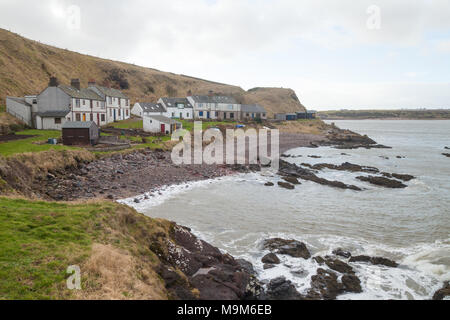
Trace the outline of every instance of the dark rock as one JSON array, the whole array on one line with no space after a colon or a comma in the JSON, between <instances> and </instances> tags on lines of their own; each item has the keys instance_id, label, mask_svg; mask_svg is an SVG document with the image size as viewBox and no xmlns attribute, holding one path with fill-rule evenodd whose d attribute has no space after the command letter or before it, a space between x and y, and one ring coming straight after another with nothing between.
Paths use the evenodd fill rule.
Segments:
<instances>
[{"instance_id":1,"label":"dark rock","mask_svg":"<svg viewBox=\"0 0 450 320\"><path fill-rule=\"evenodd\" d=\"M333 170L343 171L356 172L361 172L378 173L380 169L374 168L376 167L362 166L358 165L347 162L344 163L340 165L338 165L328 164L324 163L313 165L306 164L302 164L302 166L305 166L315 170L321 170L325 168Z\"/></svg>"},{"instance_id":2,"label":"dark rock","mask_svg":"<svg viewBox=\"0 0 450 320\"><path fill-rule=\"evenodd\" d=\"M443 153L441 154L447 157L450 157L450 154L448 153Z\"/></svg>"},{"instance_id":3,"label":"dark rock","mask_svg":"<svg viewBox=\"0 0 450 320\"><path fill-rule=\"evenodd\" d=\"M114 200L114 196L113 195L109 195L108 194L107 199Z\"/></svg>"},{"instance_id":4,"label":"dark rock","mask_svg":"<svg viewBox=\"0 0 450 320\"><path fill-rule=\"evenodd\" d=\"M343 257L348 259L349 258L351 257L351 253L348 251L344 251L343 249L339 248L335 250L332 253L335 255Z\"/></svg>"},{"instance_id":5,"label":"dark rock","mask_svg":"<svg viewBox=\"0 0 450 320\"><path fill-rule=\"evenodd\" d=\"M285 182L278 182L278 185L283 188L290 190L294 190L295 188L295 186L289 183Z\"/></svg>"},{"instance_id":6,"label":"dark rock","mask_svg":"<svg viewBox=\"0 0 450 320\"><path fill-rule=\"evenodd\" d=\"M342 278L342 283L346 292L359 293L363 292L362 291L361 283L360 279L356 276L351 274L344 274Z\"/></svg>"},{"instance_id":7,"label":"dark rock","mask_svg":"<svg viewBox=\"0 0 450 320\"><path fill-rule=\"evenodd\" d=\"M448 281L447 280L444 284L443 288L438 290L433 296L432 300L442 300L445 298L450 296L450 282Z\"/></svg>"},{"instance_id":8,"label":"dark rock","mask_svg":"<svg viewBox=\"0 0 450 320\"><path fill-rule=\"evenodd\" d=\"M326 265L331 269L344 274L354 274L353 268L349 265L346 263L342 261L337 259L333 259L329 257L326 257L325 262Z\"/></svg>"},{"instance_id":9,"label":"dark rock","mask_svg":"<svg viewBox=\"0 0 450 320\"><path fill-rule=\"evenodd\" d=\"M360 256L354 256L350 258L349 262L363 262L370 263L374 265L383 265L389 267L395 268L398 267L398 263L392 260L386 258L380 257L371 257L362 255Z\"/></svg>"},{"instance_id":10,"label":"dark rock","mask_svg":"<svg viewBox=\"0 0 450 320\"><path fill-rule=\"evenodd\" d=\"M317 299L334 300L340 294L344 291L344 287L342 283L339 283L336 273L319 268L317 271L317 274L311 277L311 288L308 292L307 297L309 299Z\"/></svg>"},{"instance_id":11,"label":"dark rock","mask_svg":"<svg viewBox=\"0 0 450 320\"><path fill-rule=\"evenodd\" d=\"M313 257L313 260L317 262L317 263L322 265L323 264L325 263L325 259L324 258L320 256L315 256L317 257Z\"/></svg>"},{"instance_id":12,"label":"dark rock","mask_svg":"<svg viewBox=\"0 0 450 320\"><path fill-rule=\"evenodd\" d=\"M274 264L264 264L263 267L264 271L265 270L271 269L276 267L275 266Z\"/></svg>"},{"instance_id":13,"label":"dark rock","mask_svg":"<svg viewBox=\"0 0 450 320\"><path fill-rule=\"evenodd\" d=\"M285 181L294 185L299 185L301 184L298 180L297 178L293 177L283 177L283 178Z\"/></svg>"},{"instance_id":14,"label":"dark rock","mask_svg":"<svg viewBox=\"0 0 450 320\"><path fill-rule=\"evenodd\" d=\"M274 253L269 253L263 257L261 261L266 264L280 264L281 261L280 260Z\"/></svg>"},{"instance_id":15,"label":"dark rock","mask_svg":"<svg viewBox=\"0 0 450 320\"><path fill-rule=\"evenodd\" d=\"M450 150L450 147L446 147L448 146L444 147L445 148L443 149Z\"/></svg>"},{"instance_id":16,"label":"dark rock","mask_svg":"<svg viewBox=\"0 0 450 320\"><path fill-rule=\"evenodd\" d=\"M256 275L256 272L252 263L244 259L237 259L236 262L238 263L242 270L246 272L251 275Z\"/></svg>"},{"instance_id":17,"label":"dark rock","mask_svg":"<svg viewBox=\"0 0 450 320\"><path fill-rule=\"evenodd\" d=\"M134 201L134 203L139 204L141 201L137 198L135 198Z\"/></svg>"},{"instance_id":18,"label":"dark rock","mask_svg":"<svg viewBox=\"0 0 450 320\"><path fill-rule=\"evenodd\" d=\"M320 156L310 155L307 157L315 159L319 159L323 157Z\"/></svg>"},{"instance_id":19,"label":"dark rock","mask_svg":"<svg viewBox=\"0 0 450 320\"><path fill-rule=\"evenodd\" d=\"M280 254L287 255L297 258L302 258L307 259L311 258L311 254L304 243L294 240L286 240L278 238L272 238L274 239L269 239L264 242L264 248L271 251L275 251Z\"/></svg>"},{"instance_id":20,"label":"dark rock","mask_svg":"<svg viewBox=\"0 0 450 320\"><path fill-rule=\"evenodd\" d=\"M283 277L280 277L275 279L271 280L267 287L266 296L267 300L301 300L303 299L302 295L298 292L292 282Z\"/></svg>"},{"instance_id":21,"label":"dark rock","mask_svg":"<svg viewBox=\"0 0 450 320\"><path fill-rule=\"evenodd\" d=\"M371 184L388 188L405 188L408 186L397 180L389 179L384 177L372 176L365 177L360 175L357 179L365 182L369 182Z\"/></svg>"},{"instance_id":22,"label":"dark rock","mask_svg":"<svg viewBox=\"0 0 450 320\"><path fill-rule=\"evenodd\" d=\"M389 178L393 178L407 182L412 180L416 178L415 177L411 175L405 174L387 173L383 172L382 175L385 177Z\"/></svg>"},{"instance_id":23,"label":"dark rock","mask_svg":"<svg viewBox=\"0 0 450 320\"><path fill-rule=\"evenodd\" d=\"M270 182L265 183L265 186L272 187L270 186L274 186L274 183Z\"/></svg>"}]
</instances>

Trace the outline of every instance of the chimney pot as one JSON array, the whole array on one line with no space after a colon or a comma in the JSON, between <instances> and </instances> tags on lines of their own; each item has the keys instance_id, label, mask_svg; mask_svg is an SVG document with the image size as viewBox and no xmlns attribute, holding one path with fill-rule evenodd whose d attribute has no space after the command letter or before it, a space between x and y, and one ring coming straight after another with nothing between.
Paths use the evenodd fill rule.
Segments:
<instances>
[{"instance_id":1,"label":"chimney pot","mask_svg":"<svg viewBox=\"0 0 450 320\"><path fill-rule=\"evenodd\" d=\"M57 87L59 85L58 80L55 76L52 76L51 78L50 76L49 87Z\"/></svg>"},{"instance_id":2,"label":"chimney pot","mask_svg":"<svg viewBox=\"0 0 450 320\"><path fill-rule=\"evenodd\" d=\"M80 80L78 79L72 79L71 82L71 86L77 89L78 90L82 89L81 88Z\"/></svg>"},{"instance_id":3,"label":"chimney pot","mask_svg":"<svg viewBox=\"0 0 450 320\"><path fill-rule=\"evenodd\" d=\"M88 86L95 86L96 84L96 83L95 79L90 79L88 83Z\"/></svg>"}]
</instances>

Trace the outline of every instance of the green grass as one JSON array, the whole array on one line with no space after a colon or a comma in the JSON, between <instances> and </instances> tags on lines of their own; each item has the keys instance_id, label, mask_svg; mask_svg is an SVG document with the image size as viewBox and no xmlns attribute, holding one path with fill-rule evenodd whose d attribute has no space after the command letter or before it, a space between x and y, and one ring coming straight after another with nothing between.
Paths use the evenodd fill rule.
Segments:
<instances>
[{"instance_id":1,"label":"green grass","mask_svg":"<svg viewBox=\"0 0 450 320\"><path fill-rule=\"evenodd\" d=\"M118 122L113 123L108 125L109 126L120 129L143 129L143 120L136 118L132 118L130 119Z\"/></svg>"},{"instance_id":2,"label":"green grass","mask_svg":"<svg viewBox=\"0 0 450 320\"><path fill-rule=\"evenodd\" d=\"M66 272L68 266L81 263L89 254L94 233L96 212L106 209L114 204L102 204L74 205L43 202L34 202L17 199L0 198L0 299L49 299L58 296L57 292L64 292L65 280L68 276Z\"/></svg>"},{"instance_id":3,"label":"green grass","mask_svg":"<svg viewBox=\"0 0 450 320\"><path fill-rule=\"evenodd\" d=\"M74 298L73 292L67 289L66 280L70 276L67 272L67 267L75 265L81 268L82 290L90 291L100 290L104 284L99 274L100 270L86 271L85 265L92 253L92 246L94 243L108 245L125 250L134 257L140 268L148 268L152 269L161 263L150 247L156 250L164 244L156 239L163 234L168 234L171 227L171 222L151 219L140 214L129 207L112 202L97 202L76 204L36 201L0 197L0 300L37 300L50 299L54 300ZM130 275L130 279L140 278L138 273Z\"/></svg>"},{"instance_id":4,"label":"green grass","mask_svg":"<svg viewBox=\"0 0 450 320\"><path fill-rule=\"evenodd\" d=\"M202 129L205 130L210 129L208 128L215 127L221 125L232 125L234 126L240 123L236 122L230 121L209 121L207 122L202 122ZM183 125L183 129L187 130L192 132L194 128L194 121L184 120L180 120L180 121Z\"/></svg>"},{"instance_id":5,"label":"green grass","mask_svg":"<svg viewBox=\"0 0 450 320\"><path fill-rule=\"evenodd\" d=\"M40 144L34 144L37 142L41 142L48 141L49 138L61 138L61 131L45 130L25 130L15 134L20 135L35 135L36 137L29 138L21 140L12 141L4 143L0 143L0 155L7 156L11 156L17 154L29 152L37 152L51 150L60 150L77 149L72 147L58 145Z\"/></svg>"}]
</instances>

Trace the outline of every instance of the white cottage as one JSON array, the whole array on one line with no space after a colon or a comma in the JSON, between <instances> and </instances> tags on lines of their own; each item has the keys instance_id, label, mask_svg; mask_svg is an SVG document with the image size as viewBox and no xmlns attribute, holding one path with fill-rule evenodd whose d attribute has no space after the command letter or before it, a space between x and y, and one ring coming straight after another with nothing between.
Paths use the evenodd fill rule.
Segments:
<instances>
[{"instance_id":1,"label":"white cottage","mask_svg":"<svg viewBox=\"0 0 450 320\"><path fill-rule=\"evenodd\" d=\"M89 82L88 89L93 91L101 96L106 105L106 109L107 113L106 117L108 123L129 119L131 116L131 112L130 99L124 94L119 90L112 88L105 87L96 85L95 81L91 80Z\"/></svg>"},{"instance_id":2,"label":"white cottage","mask_svg":"<svg viewBox=\"0 0 450 320\"><path fill-rule=\"evenodd\" d=\"M234 98L227 96L216 96L212 95L206 96L196 96L192 96L186 97L194 109L194 118L199 119L208 119L231 120L240 120L241 114L241 106Z\"/></svg>"},{"instance_id":3,"label":"white cottage","mask_svg":"<svg viewBox=\"0 0 450 320\"><path fill-rule=\"evenodd\" d=\"M192 104L185 98L161 98L157 103L161 105L167 110L164 115L169 118L182 119L186 119L190 120L194 118L194 112Z\"/></svg>"},{"instance_id":4,"label":"white cottage","mask_svg":"<svg viewBox=\"0 0 450 320\"><path fill-rule=\"evenodd\" d=\"M164 116L158 115L149 115L151 116L144 115L143 126L145 132L156 133L161 133L169 135L175 131L182 128L182 124L177 121Z\"/></svg>"},{"instance_id":5,"label":"white cottage","mask_svg":"<svg viewBox=\"0 0 450 320\"><path fill-rule=\"evenodd\" d=\"M131 114L141 118L145 115L165 115L167 111L162 104L158 103L158 104L151 103L137 102L133 107L131 111Z\"/></svg>"}]
</instances>

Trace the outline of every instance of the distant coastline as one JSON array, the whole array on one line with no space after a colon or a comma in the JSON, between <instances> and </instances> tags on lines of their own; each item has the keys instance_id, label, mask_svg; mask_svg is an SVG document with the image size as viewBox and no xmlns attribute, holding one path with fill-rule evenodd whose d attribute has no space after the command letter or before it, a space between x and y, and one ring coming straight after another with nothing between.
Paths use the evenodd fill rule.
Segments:
<instances>
[{"instance_id":1,"label":"distant coastline","mask_svg":"<svg viewBox=\"0 0 450 320\"><path fill-rule=\"evenodd\" d=\"M438 109L434 110L349 110L327 111L318 112L318 116L323 120L450 120L450 109Z\"/></svg>"}]
</instances>

